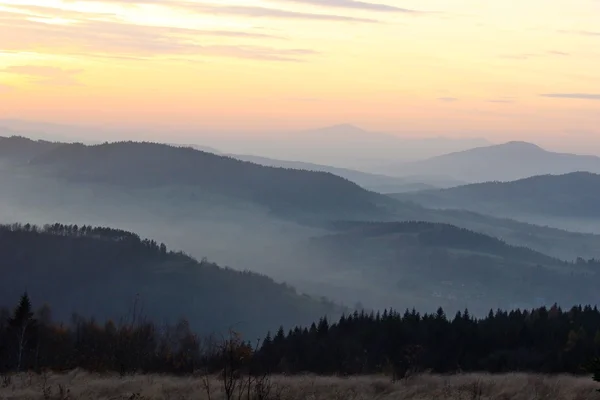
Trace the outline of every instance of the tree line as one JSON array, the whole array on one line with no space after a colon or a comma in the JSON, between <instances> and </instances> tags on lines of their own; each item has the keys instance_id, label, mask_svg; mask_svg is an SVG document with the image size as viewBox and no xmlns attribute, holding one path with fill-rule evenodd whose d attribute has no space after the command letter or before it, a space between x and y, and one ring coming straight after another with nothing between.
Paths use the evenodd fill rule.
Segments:
<instances>
[{"instance_id":1,"label":"tree line","mask_svg":"<svg viewBox=\"0 0 600 400\"><path fill-rule=\"evenodd\" d=\"M576 306L564 311L557 305L530 310L492 311L484 318L475 318L466 310L449 319L441 308L434 314L421 314L414 310L401 313L389 309L379 313L354 312L331 324L325 317L307 327L297 327L286 332L281 327L274 335L268 334L263 340L251 342L236 334L226 336L201 336L194 333L185 319L172 326L155 324L134 311L127 320L100 322L75 315L68 324L52 321L51 307L44 305L35 312L28 295L24 294L12 312L6 309L0 310L0 372L50 369L60 371L78 368L97 372L190 374L200 370L214 373L235 365L235 369L258 374L273 373L299 374L308 373L344 375L386 373L398 378L419 372L450 373L473 371L486 371L494 373L521 371L549 373L586 373L591 361L600 357L600 310L591 306Z\"/></svg>"}]
</instances>

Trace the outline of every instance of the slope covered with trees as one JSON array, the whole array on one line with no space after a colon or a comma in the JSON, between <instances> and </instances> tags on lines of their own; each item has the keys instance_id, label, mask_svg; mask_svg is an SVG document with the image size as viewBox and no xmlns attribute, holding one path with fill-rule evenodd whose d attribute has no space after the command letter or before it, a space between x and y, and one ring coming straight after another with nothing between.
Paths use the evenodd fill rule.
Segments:
<instances>
[{"instance_id":1,"label":"slope covered with trees","mask_svg":"<svg viewBox=\"0 0 600 400\"><path fill-rule=\"evenodd\" d=\"M437 373L451 373L471 371L507 372L530 371L549 373L567 372L577 374L584 373L592 358L600 354L600 313L596 307L576 306L566 311L555 305L551 307L509 311L490 310L486 318L474 318L467 309L448 317L440 307L437 312L426 314L408 310L404 313L391 310L375 313L356 313L344 316L334 323L322 319L308 327L300 327L287 331L281 329L274 335L268 335L260 354L270 370L291 373L310 372L322 374L369 374L386 371L400 378L416 372L431 371Z\"/></svg>"},{"instance_id":2,"label":"slope covered with trees","mask_svg":"<svg viewBox=\"0 0 600 400\"><path fill-rule=\"evenodd\" d=\"M10 137L0 137L0 160L9 161L20 163L25 163L32 159L48 151L50 151L62 145L63 144L44 141L34 141L27 138L16 136L12 136Z\"/></svg>"},{"instance_id":3,"label":"slope covered with trees","mask_svg":"<svg viewBox=\"0 0 600 400\"><path fill-rule=\"evenodd\" d=\"M452 312L468 307L480 315L491 308L533 307L558 301L564 304L579 302L595 302L600 277L599 262L593 261L566 262L523 247L511 246L496 238L450 225L421 222L383 223L363 223L349 222L338 224L339 233L313 238L302 253L313 256L305 263L315 270L315 274L307 274L312 280L325 275L333 283L327 290L347 303L357 294L366 307L382 308L389 306L415 306L419 309L431 310L440 304ZM354 289L346 292L334 290L341 282ZM323 272L316 276L317 269Z\"/></svg>"},{"instance_id":4,"label":"slope covered with trees","mask_svg":"<svg viewBox=\"0 0 600 400\"><path fill-rule=\"evenodd\" d=\"M461 186L453 188L440 190L428 190L415 193L401 193L390 196L400 200L415 202L427 207L465 209L489 214L506 216L533 215L551 217L578 218L589 218L596 219L600 218L600 175L587 172L575 172L562 175L543 175L510 182L490 182Z\"/></svg>"},{"instance_id":5,"label":"slope covered with trees","mask_svg":"<svg viewBox=\"0 0 600 400\"><path fill-rule=\"evenodd\" d=\"M390 203L385 197L365 190L350 181L326 172L267 167L189 148L177 147L153 143L122 142L90 146L79 144L64 144L31 160L29 165L52 176L71 182L83 184L104 184L131 189L161 188L166 186L199 187L205 192L219 195L264 206L276 214L289 215L319 215L330 218L340 215L386 216L385 212L378 209L378 202Z\"/></svg>"},{"instance_id":6,"label":"slope covered with trees","mask_svg":"<svg viewBox=\"0 0 600 400\"><path fill-rule=\"evenodd\" d=\"M166 246L122 230L84 226L54 224L42 228L28 225L0 226L0 263L3 278L0 282L0 303L7 304L24 291L28 291L33 301L52 304L55 317L63 321L69 320L72 312L101 319L112 318L130 318L133 312L159 322L168 321L172 323L182 316L188 317L192 327L202 333L222 332L233 326L251 336L278 325L283 321L288 324L311 320L322 314L335 314L338 309L329 302L316 300L300 294L290 287L258 274L224 269L206 261L199 262L182 253L168 251Z\"/></svg>"},{"instance_id":7,"label":"slope covered with trees","mask_svg":"<svg viewBox=\"0 0 600 400\"><path fill-rule=\"evenodd\" d=\"M600 351L600 311L595 307L577 305L565 311L557 305L526 310L490 310L484 318L476 318L467 310L459 311L451 318L439 307L436 312L424 314L408 309L403 313L388 309L376 313L356 312L333 319L324 317L313 322L287 330L282 327L254 343L234 332L219 338L197 335L184 319L173 325L156 324L150 320L120 321L100 321L76 315L69 324L55 323L50 306L35 307L25 293L14 309L0 308L0 372L84 369L94 372L145 373L207 374L218 373L221 380L235 388L241 388L240 379L255 389L262 384L270 385L269 373L293 374L314 373L328 375L388 374L395 380L428 371L436 373L459 373L468 371L566 373L579 374L597 371Z\"/></svg>"},{"instance_id":8,"label":"slope covered with trees","mask_svg":"<svg viewBox=\"0 0 600 400\"><path fill-rule=\"evenodd\" d=\"M273 233L271 228L283 220L328 229L330 221L343 220L395 221L400 220L418 220L447 223L501 238L511 244L522 245L564 259L600 257L600 236L583 235L455 210L433 210L365 190L354 183L330 173L266 167L192 149L149 143L115 143L92 146L31 141L23 138L8 138L22 147L21 156L0 172L0 184L9 189L0 194L0 211L19 220L32 220L32 215L41 215L34 221L44 223L59 220L82 224L108 224L154 236L158 224L164 233L165 219L171 223L177 221L179 234L175 241L168 237L161 239L182 248L194 250L200 246L203 254L212 253L212 248L191 242L190 238L204 236L216 237L217 244L225 244L237 232L227 229L227 234L219 235L222 227L234 224L251 235L245 235L246 240L265 238L267 243L283 239L295 241L298 236L306 237L306 228L289 226ZM229 263L236 264L255 257L248 253L229 259L226 254L232 254L231 245L218 253ZM203 225L210 226L210 234L197 231ZM194 227L187 226L193 221L198 221ZM43 199L36 194L44 191ZM264 243L253 247L264 247Z\"/></svg>"}]
</instances>

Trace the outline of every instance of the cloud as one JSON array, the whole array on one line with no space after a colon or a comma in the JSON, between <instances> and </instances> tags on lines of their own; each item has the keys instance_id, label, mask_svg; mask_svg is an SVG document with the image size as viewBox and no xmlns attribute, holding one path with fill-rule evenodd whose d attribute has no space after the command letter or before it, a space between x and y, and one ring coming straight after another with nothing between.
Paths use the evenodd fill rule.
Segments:
<instances>
[{"instance_id":1,"label":"cloud","mask_svg":"<svg viewBox=\"0 0 600 400\"><path fill-rule=\"evenodd\" d=\"M458 98L452 97L441 97L437 100L444 102L455 102L459 100Z\"/></svg>"},{"instance_id":2,"label":"cloud","mask_svg":"<svg viewBox=\"0 0 600 400\"><path fill-rule=\"evenodd\" d=\"M12 91L14 88L11 86L3 84L0 84L0 93L5 92Z\"/></svg>"},{"instance_id":3,"label":"cloud","mask_svg":"<svg viewBox=\"0 0 600 400\"><path fill-rule=\"evenodd\" d=\"M366 2L354 0L277 0L281 1L319 6L325 7L338 8L354 9L368 11L386 12L405 13L419 13L418 11L384 4Z\"/></svg>"},{"instance_id":4,"label":"cloud","mask_svg":"<svg viewBox=\"0 0 600 400\"><path fill-rule=\"evenodd\" d=\"M236 46L216 45L214 46L204 46L200 49L205 53L212 56L217 56L241 58L271 61L300 62L304 60L301 57L309 55L315 55L320 53L312 50L300 49L276 49L259 46Z\"/></svg>"},{"instance_id":5,"label":"cloud","mask_svg":"<svg viewBox=\"0 0 600 400\"><path fill-rule=\"evenodd\" d=\"M587 36L600 36L600 31L596 31L578 30L559 30L558 32L560 33L571 34Z\"/></svg>"},{"instance_id":6,"label":"cloud","mask_svg":"<svg viewBox=\"0 0 600 400\"><path fill-rule=\"evenodd\" d=\"M305 57L319 53L309 49L281 49L264 45L258 46L243 44L204 45L199 43L199 38L206 36L217 36L235 39L253 39L258 38L279 39L283 38L260 33L220 30L198 30L182 28L146 26L107 21L81 20L74 24L64 25L47 24L19 19L9 16L3 19L0 11L0 37L11 37L11 41L6 41L0 44L0 51L30 51L98 57L119 58L143 60L149 57L163 56L210 56L275 61L303 61Z\"/></svg>"},{"instance_id":7,"label":"cloud","mask_svg":"<svg viewBox=\"0 0 600 400\"><path fill-rule=\"evenodd\" d=\"M497 103L510 104L515 102L513 100L499 99L490 99L492 100L487 100L487 102L492 103Z\"/></svg>"},{"instance_id":8,"label":"cloud","mask_svg":"<svg viewBox=\"0 0 600 400\"><path fill-rule=\"evenodd\" d=\"M380 21L371 18L353 17L343 15L312 13L257 6L229 5L217 5L213 3L208 4L182 0L97 0L106 3L136 5L144 4L159 5L174 9L179 9L184 11L202 14L225 15L232 15L252 17L259 17L283 19L299 19L321 21L356 22L365 23L375 23ZM358 9L369 9L375 11L416 12L411 10L380 4L370 3L352 0L278 0L283 1L299 2L330 7Z\"/></svg>"},{"instance_id":9,"label":"cloud","mask_svg":"<svg viewBox=\"0 0 600 400\"><path fill-rule=\"evenodd\" d=\"M595 100L600 101L600 94L573 93L550 93L546 94L541 94L540 97L555 98L572 99Z\"/></svg>"},{"instance_id":10,"label":"cloud","mask_svg":"<svg viewBox=\"0 0 600 400\"><path fill-rule=\"evenodd\" d=\"M315 97L291 97L284 100L295 102L316 102L320 101L320 99Z\"/></svg>"},{"instance_id":11,"label":"cloud","mask_svg":"<svg viewBox=\"0 0 600 400\"><path fill-rule=\"evenodd\" d=\"M301 20L328 21L347 22L376 23L381 22L375 19L329 14L325 14L301 12L279 9L256 6L221 6L198 4L186 4L183 8L200 13L206 13L216 15L233 15L260 18L294 19Z\"/></svg>"},{"instance_id":12,"label":"cloud","mask_svg":"<svg viewBox=\"0 0 600 400\"><path fill-rule=\"evenodd\" d=\"M39 83L53 85L62 85L66 86L77 85L80 83L76 79L76 75L82 72L82 70L69 70L47 66L25 65L21 66L10 66L0 70L0 72L21 75L35 78Z\"/></svg>"},{"instance_id":13,"label":"cloud","mask_svg":"<svg viewBox=\"0 0 600 400\"><path fill-rule=\"evenodd\" d=\"M518 60L527 60L533 58L537 58L545 56L569 56L570 54L565 52L559 51L547 51L544 53L526 53L508 54L500 55L499 58Z\"/></svg>"},{"instance_id":14,"label":"cloud","mask_svg":"<svg viewBox=\"0 0 600 400\"><path fill-rule=\"evenodd\" d=\"M524 53L520 54L513 54L501 55L500 58L510 59L519 60L526 60L531 58L538 57L538 55L537 54L529 53Z\"/></svg>"}]
</instances>

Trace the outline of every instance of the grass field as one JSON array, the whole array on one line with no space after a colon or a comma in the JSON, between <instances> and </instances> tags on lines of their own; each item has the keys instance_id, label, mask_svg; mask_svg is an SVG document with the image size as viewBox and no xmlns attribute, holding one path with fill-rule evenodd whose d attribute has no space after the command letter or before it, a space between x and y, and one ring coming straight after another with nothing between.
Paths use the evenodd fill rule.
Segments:
<instances>
[{"instance_id":1,"label":"grass field","mask_svg":"<svg viewBox=\"0 0 600 400\"><path fill-rule=\"evenodd\" d=\"M465 374L452 376L421 375L395 383L384 377L353 377L349 378L302 376L290 377L278 376L271 379L271 391L268 397L250 397L254 400L359 400L363 399L432 400L445 399L468 400L507 399L524 400L600 400L600 393L595 392L598 387L590 378L566 376L547 376L527 374L488 375L482 374ZM222 382L214 377L209 379L210 397L207 392L205 380L201 378L184 378L155 375L140 375L121 378L117 376L96 375L77 370L63 375L27 375L3 376L0 380L0 399L62 400L71 399L136 400L173 399L216 400L225 399ZM247 400L245 392L239 399ZM238 392L232 397L238 400Z\"/></svg>"}]
</instances>

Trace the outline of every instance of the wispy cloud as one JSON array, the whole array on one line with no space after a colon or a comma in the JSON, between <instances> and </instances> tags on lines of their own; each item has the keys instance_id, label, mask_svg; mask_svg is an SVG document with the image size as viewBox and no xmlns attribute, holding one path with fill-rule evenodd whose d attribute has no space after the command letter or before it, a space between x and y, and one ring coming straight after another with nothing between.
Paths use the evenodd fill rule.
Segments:
<instances>
[{"instance_id":1,"label":"wispy cloud","mask_svg":"<svg viewBox=\"0 0 600 400\"><path fill-rule=\"evenodd\" d=\"M0 37L11 37L11 40L0 43L0 51L21 51L56 52L97 57L107 56L111 58L141 59L158 56L208 56L238 58L272 61L303 61L305 57L318 53L310 49L285 48L281 49L264 45L254 45L238 42L242 39L283 39L278 37L261 33L223 30L202 30L168 27L146 26L116 22L80 19L75 24L61 25L48 24L26 20L0 12ZM205 36L215 36L234 39L236 44L201 44L199 40Z\"/></svg>"},{"instance_id":2,"label":"wispy cloud","mask_svg":"<svg viewBox=\"0 0 600 400\"><path fill-rule=\"evenodd\" d=\"M540 56L539 55L531 53L523 53L519 54L508 54L500 55L500 58L518 60L527 60L536 57Z\"/></svg>"},{"instance_id":3,"label":"wispy cloud","mask_svg":"<svg viewBox=\"0 0 600 400\"><path fill-rule=\"evenodd\" d=\"M376 23L381 22L375 19L358 17L353 17L342 15L326 14L302 12L256 6L240 6L236 5L226 6L221 6L201 4L186 4L183 8L200 13L206 13L216 15L233 15L260 18L292 19L301 20L328 21L349 22L372 23Z\"/></svg>"},{"instance_id":4,"label":"wispy cloud","mask_svg":"<svg viewBox=\"0 0 600 400\"><path fill-rule=\"evenodd\" d=\"M499 56L500 58L518 60L528 60L533 58L537 58L551 56L568 56L571 54L566 52L550 50L542 53L524 53L508 54L504 54Z\"/></svg>"},{"instance_id":5,"label":"wispy cloud","mask_svg":"<svg viewBox=\"0 0 600 400\"><path fill-rule=\"evenodd\" d=\"M216 3L207 3L179 0L101 0L101 2L117 4L136 5L147 4L164 6L173 9L177 9L189 12L201 14L226 15L233 15L251 17L259 17L283 19L299 19L321 21L356 22L367 23L375 23L380 21L371 18L353 17L344 15L315 13L295 11L283 9L258 6L232 5L219 5ZM414 13L417 11L381 4L371 3L352 0L277 0L282 1L310 4L321 6L351 9L357 9L377 11L388 11L410 13ZM97 1L95 0L81 0L84 1Z\"/></svg>"},{"instance_id":6,"label":"wispy cloud","mask_svg":"<svg viewBox=\"0 0 600 400\"><path fill-rule=\"evenodd\" d=\"M20 66L10 66L0 70L1 73L16 74L34 78L37 82L42 84L67 86L78 85L79 83L76 79L76 75L84 71L77 69L69 70L48 66L26 65Z\"/></svg>"},{"instance_id":7,"label":"wispy cloud","mask_svg":"<svg viewBox=\"0 0 600 400\"><path fill-rule=\"evenodd\" d=\"M576 30L559 30L558 32L560 33L571 34L587 36L596 36L600 37L600 31L577 30Z\"/></svg>"},{"instance_id":8,"label":"wispy cloud","mask_svg":"<svg viewBox=\"0 0 600 400\"><path fill-rule=\"evenodd\" d=\"M549 93L547 94L542 94L539 96L543 97L552 98L575 99L592 100L596 100L600 101L600 94L578 93Z\"/></svg>"},{"instance_id":9,"label":"wispy cloud","mask_svg":"<svg viewBox=\"0 0 600 400\"><path fill-rule=\"evenodd\" d=\"M320 101L320 99L315 97L290 97L292 98L287 98L284 100L295 102L316 102Z\"/></svg>"},{"instance_id":10,"label":"wispy cloud","mask_svg":"<svg viewBox=\"0 0 600 400\"><path fill-rule=\"evenodd\" d=\"M0 93L5 92L11 91L15 88L12 86L4 84L0 84Z\"/></svg>"},{"instance_id":11,"label":"wispy cloud","mask_svg":"<svg viewBox=\"0 0 600 400\"><path fill-rule=\"evenodd\" d=\"M458 98L452 97L441 97L437 100L444 102L455 102L459 100Z\"/></svg>"},{"instance_id":12,"label":"wispy cloud","mask_svg":"<svg viewBox=\"0 0 600 400\"><path fill-rule=\"evenodd\" d=\"M489 99L491 100L487 100L487 102L492 103L510 104L514 103L514 101L513 100L499 99Z\"/></svg>"},{"instance_id":13,"label":"wispy cloud","mask_svg":"<svg viewBox=\"0 0 600 400\"><path fill-rule=\"evenodd\" d=\"M410 9L378 3L373 3L354 0L276 0L278 1L312 5L325 7L336 8L354 9L368 11L404 13L418 13L418 11Z\"/></svg>"}]
</instances>

